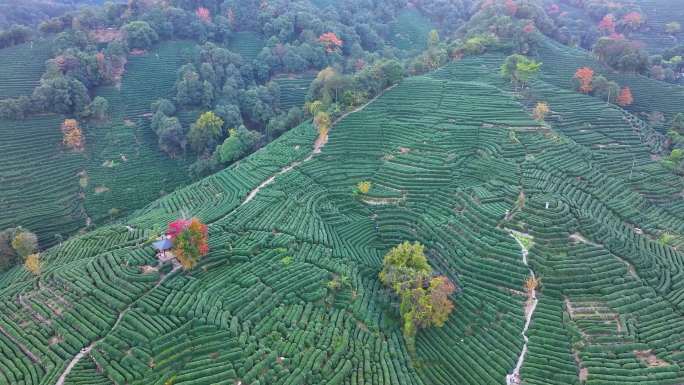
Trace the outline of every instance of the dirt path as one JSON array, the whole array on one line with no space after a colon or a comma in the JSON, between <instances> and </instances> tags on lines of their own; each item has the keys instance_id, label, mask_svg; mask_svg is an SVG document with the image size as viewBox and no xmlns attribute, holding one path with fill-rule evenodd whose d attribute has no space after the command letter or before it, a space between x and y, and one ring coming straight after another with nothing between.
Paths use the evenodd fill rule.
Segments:
<instances>
[{"instance_id":1,"label":"dirt path","mask_svg":"<svg viewBox=\"0 0 684 385\"><path fill-rule=\"evenodd\" d=\"M121 322L127 312L138 302L148 294L157 288L170 276L181 267L175 265L172 271L162 277L156 285L148 290L139 297L120 312L115 323L110 330L104 337L92 342L86 347L81 349L79 353L74 356L60 376L55 384L58 385L63 385L71 371L83 357L90 353L94 346L103 341L109 333L111 333Z\"/></svg>"},{"instance_id":2,"label":"dirt path","mask_svg":"<svg viewBox=\"0 0 684 385\"><path fill-rule=\"evenodd\" d=\"M271 184L275 181L276 177L285 174L289 172L303 163L307 162L312 159L314 155L320 153L329 140L327 136L324 138L319 138L315 141L313 150L306 158L301 161L296 161L285 167L278 172L267 179L250 192L240 206L240 207L246 204L255 198L260 191L265 187ZM398 85L394 85L386 89L363 105L358 107L357 108L342 115L333 122L331 126L331 130L338 123L351 114L361 111L387 92Z\"/></svg>"},{"instance_id":3,"label":"dirt path","mask_svg":"<svg viewBox=\"0 0 684 385\"><path fill-rule=\"evenodd\" d=\"M526 334L529 328L535 310L538 303L538 300L536 296L536 288L529 293L529 298L525 306L525 317L526 321L521 334L522 334L524 340L524 344L516 365L512 372L506 376L506 385L521 385L520 371L525 359L528 349L528 338ZM521 241L511 231L511 235L520 246L523 263L528 267L531 277L535 278L535 273L529 266L527 258L528 254L528 251Z\"/></svg>"},{"instance_id":4,"label":"dirt path","mask_svg":"<svg viewBox=\"0 0 684 385\"><path fill-rule=\"evenodd\" d=\"M573 233L568 237L572 240L576 242L580 242L589 245L597 247L602 247L604 246L590 241L584 237L584 236L579 233Z\"/></svg>"}]
</instances>

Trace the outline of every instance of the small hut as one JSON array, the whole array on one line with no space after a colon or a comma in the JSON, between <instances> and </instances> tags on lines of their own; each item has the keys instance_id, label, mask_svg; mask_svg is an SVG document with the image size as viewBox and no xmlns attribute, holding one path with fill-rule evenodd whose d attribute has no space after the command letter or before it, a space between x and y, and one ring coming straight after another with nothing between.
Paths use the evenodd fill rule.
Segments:
<instances>
[{"instance_id":1,"label":"small hut","mask_svg":"<svg viewBox=\"0 0 684 385\"><path fill-rule=\"evenodd\" d=\"M152 244L153 248L157 251L158 256L160 260L166 260L166 252L171 249L173 248L173 243L170 238L165 238L158 241L157 241Z\"/></svg>"}]
</instances>

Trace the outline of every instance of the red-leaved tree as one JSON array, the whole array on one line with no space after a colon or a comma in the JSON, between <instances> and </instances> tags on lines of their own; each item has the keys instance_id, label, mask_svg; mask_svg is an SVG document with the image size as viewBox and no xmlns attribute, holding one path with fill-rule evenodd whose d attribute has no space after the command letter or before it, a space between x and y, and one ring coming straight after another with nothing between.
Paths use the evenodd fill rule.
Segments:
<instances>
[{"instance_id":1,"label":"red-leaved tree","mask_svg":"<svg viewBox=\"0 0 684 385\"><path fill-rule=\"evenodd\" d=\"M626 87L622 88L619 95L618 94L617 101L618 105L623 106L623 107L628 106L632 104L634 100L632 95L631 90L629 87Z\"/></svg>"},{"instance_id":2,"label":"red-leaved tree","mask_svg":"<svg viewBox=\"0 0 684 385\"><path fill-rule=\"evenodd\" d=\"M205 7L198 7L195 12L198 18L205 23L210 23L211 21L211 14L209 10Z\"/></svg>"},{"instance_id":3,"label":"red-leaved tree","mask_svg":"<svg viewBox=\"0 0 684 385\"><path fill-rule=\"evenodd\" d=\"M643 18L641 14L637 12L633 11L623 16L622 21L623 24L627 27L633 30L635 30L639 28L643 22Z\"/></svg>"},{"instance_id":4,"label":"red-leaved tree","mask_svg":"<svg viewBox=\"0 0 684 385\"><path fill-rule=\"evenodd\" d=\"M592 68L586 67L582 67L577 70L574 76L579 82L579 90L583 93L588 93L592 91L592 84L594 72Z\"/></svg>"},{"instance_id":5,"label":"red-leaved tree","mask_svg":"<svg viewBox=\"0 0 684 385\"><path fill-rule=\"evenodd\" d=\"M598 28L599 30L604 32L607 34L613 34L615 31L615 18L613 14L608 14L603 17L603 18L599 23Z\"/></svg>"},{"instance_id":6,"label":"red-leaved tree","mask_svg":"<svg viewBox=\"0 0 684 385\"><path fill-rule=\"evenodd\" d=\"M518 7L514 0L506 0L505 3L505 5L507 12L510 16L514 16L517 13Z\"/></svg>"},{"instance_id":7,"label":"red-leaved tree","mask_svg":"<svg viewBox=\"0 0 684 385\"><path fill-rule=\"evenodd\" d=\"M199 262L200 258L204 256L209 252L208 241L208 227L197 218L193 218L189 220L183 219L179 219L170 223L168 227L167 234L171 239L173 243L173 253L186 271L191 269Z\"/></svg>"},{"instance_id":8,"label":"red-leaved tree","mask_svg":"<svg viewBox=\"0 0 684 385\"><path fill-rule=\"evenodd\" d=\"M323 33L319 38L319 42L323 43L326 48L326 52L333 52L337 49L342 47L343 42L335 33L331 32Z\"/></svg>"}]
</instances>

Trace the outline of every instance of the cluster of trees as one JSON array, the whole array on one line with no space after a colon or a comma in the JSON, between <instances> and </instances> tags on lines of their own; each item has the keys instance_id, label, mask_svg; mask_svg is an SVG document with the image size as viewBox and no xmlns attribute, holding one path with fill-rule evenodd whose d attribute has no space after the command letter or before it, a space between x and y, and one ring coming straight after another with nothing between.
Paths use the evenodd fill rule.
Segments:
<instances>
[{"instance_id":1,"label":"cluster of trees","mask_svg":"<svg viewBox=\"0 0 684 385\"><path fill-rule=\"evenodd\" d=\"M650 67L649 57L641 43L629 40L621 36L615 36L603 37L598 40L594 46L593 51L598 58L612 68L621 71L625 72L646 73Z\"/></svg>"},{"instance_id":2,"label":"cluster of trees","mask_svg":"<svg viewBox=\"0 0 684 385\"><path fill-rule=\"evenodd\" d=\"M620 2L608 0L562 0L576 7L583 8L591 18L590 22L580 19L575 19L567 12L562 12L559 6L555 4L547 7L547 12L556 24L557 28L553 37L564 44L580 46L593 51L599 59L615 70L626 72L636 72L660 80L671 82L677 82L681 79L684 68L682 57L684 53L684 46L676 47L666 51L661 55L648 55L643 44L632 38L634 32L647 30L647 21L642 10L636 2ZM665 33L675 34L681 31L681 24L672 21L665 26ZM652 29L649 33L655 33Z\"/></svg>"},{"instance_id":3,"label":"cluster of trees","mask_svg":"<svg viewBox=\"0 0 684 385\"><path fill-rule=\"evenodd\" d=\"M455 307L449 297L455 290L455 285L445 276L434 275L424 253L424 246L417 242L413 243L405 242L388 251L383 260L383 268L379 275L381 282L393 291L400 301L400 312L402 319L402 330L410 352L415 352L415 336L418 330L433 326L442 327Z\"/></svg>"},{"instance_id":4,"label":"cluster of trees","mask_svg":"<svg viewBox=\"0 0 684 385\"><path fill-rule=\"evenodd\" d=\"M662 54L650 56L650 62L651 66L649 72L649 76L655 79L675 83L680 82L684 74L684 45L678 45L666 50Z\"/></svg>"},{"instance_id":5,"label":"cluster of trees","mask_svg":"<svg viewBox=\"0 0 684 385\"><path fill-rule=\"evenodd\" d=\"M593 69L588 67L582 67L577 70L574 75L575 89L583 93L592 95L607 100L605 102L617 104L623 107L631 105L634 100L630 87L625 87L621 88L616 82L607 79L601 75L596 75Z\"/></svg>"},{"instance_id":6,"label":"cluster of trees","mask_svg":"<svg viewBox=\"0 0 684 385\"><path fill-rule=\"evenodd\" d=\"M678 113L673 119L668 130L668 135L671 140L675 146L680 146L684 147L684 113Z\"/></svg>"},{"instance_id":7,"label":"cluster of trees","mask_svg":"<svg viewBox=\"0 0 684 385\"><path fill-rule=\"evenodd\" d=\"M10 28L14 25L22 25L30 27L34 27L43 21L60 15L73 10L85 4L92 4L98 2L98 0L80 0L76 2L72 0L54 0L47 2L43 0L3 0L0 4L0 29L6 29Z\"/></svg>"},{"instance_id":8,"label":"cluster of trees","mask_svg":"<svg viewBox=\"0 0 684 385\"><path fill-rule=\"evenodd\" d=\"M241 56L213 43L205 43L198 51L194 60L180 68L175 86L176 94L174 101L163 99L152 104L152 128L158 135L160 148L171 156L178 156L190 150L199 158L191 168L192 175L199 177L215 170L222 165L235 161L250 152L265 137L271 139L303 121L305 115L298 106L285 111L279 108L280 90L276 82L261 83L255 66L245 61ZM199 109L204 111L190 128L183 127L174 114L181 108Z\"/></svg>"},{"instance_id":9,"label":"cluster of trees","mask_svg":"<svg viewBox=\"0 0 684 385\"><path fill-rule=\"evenodd\" d=\"M562 12L558 4L552 4L547 7L547 13L555 21L557 28L554 38L565 44L580 46L586 49L591 49L598 39L603 36L614 36L631 33L640 29L645 25L645 19L639 5L634 2L620 2L609 0L559 0L575 7L583 8L586 12L590 19L574 18L572 13Z\"/></svg>"},{"instance_id":10,"label":"cluster of trees","mask_svg":"<svg viewBox=\"0 0 684 385\"><path fill-rule=\"evenodd\" d=\"M90 41L84 32L69 30L58 34L55 38L54 50L56 56L47 62L46 70L41 78L39 86L35 88L31 96L25 96L0 100L0 118L20 119L32 114L51 112L75 117L103 119L109 104L103 97L91 99L89 91L99 85L116 82L120 79L126 60L127 48L124 42L116 41L111 42L103 49L99 49L95 43Z\"/></svg>"},{"instance_id":11,"label":"cluster of trees","mask_svg":"<svg viewBox=\"0 0 684 385\"><path fill-rule=\"evenodd\" d=\"M554 22L548 16L540 2L532 1L506 0L485 0L479 4L479 7L467 23L463 24L456 32L462 38L452 49L452 56L472 53L477 54L489 49L503 50L527 55L533 53L539 41L541 34L553 36L556 30ZM476 37L476 40L467 41Z\"/></svg>"},{"instance_id":12,"label":"cluster of trees","mask_svg":"<svg viewBox=\"0 0 684 385\"><path fill-rule=\"evenodd\" d=\"M30 40L32 33L31 29L21 25L14 25L6 30L0 32L0 49L24 43Z\"/></svg>"},{"instance_id":13,"label":"cluster of trees","mask_svg":"<svg viewBox=\"0 0 684 385\"><path fill-rule=\"evenodd\" d=\"M185 270L191 270L199 261L199 260L209 252L208 239L208 227L197 218L190 219L179 219L172 222L168 225L167 235L173 243L173 252L175 256Z\"/></svg>"},{"instance_id":14,"label":"cluster of trees","mask_svg":"<svg viewBox=\"0 0 684 385\"><path fill-rule=\"evenodd\" d=\"M510 79L513 84L518 85L524 88L529 80L540 71L542 64L535 61L525 56L518 54L514 54L507 57L501 67L501 75Z\"/></svg>"},{"instance_id":15,"label":"cluster of trees","mask_svg":"<svg viewBox=\"0 0 684 385\"><path fill-rule=\"evenodd\" d=\"M387 88L399 83L406 75L406 71L402 63L397 60L380 60L370 65L364 63L357 72L348 75L333 67L328 67L320 71L317 76L311 84L307 94L306 112L314 117L314 122L322 137L326 136L333 120L346 112L364 104Z\"/></svg>"},{"instance_id":16,"label":"cluster of trees","mask_svg":"<svg viewBox=\"0 0 684 385\"><path fill-rule=\"evenodd\" d=\"M35 254L38 250L38 240L35 234L20 227L15 228L11 228L0 231L0 272L5 271L19 263L25 263L27 258ZM35 257L30 259L34 261Z\"/></svg>"}]
</instances>

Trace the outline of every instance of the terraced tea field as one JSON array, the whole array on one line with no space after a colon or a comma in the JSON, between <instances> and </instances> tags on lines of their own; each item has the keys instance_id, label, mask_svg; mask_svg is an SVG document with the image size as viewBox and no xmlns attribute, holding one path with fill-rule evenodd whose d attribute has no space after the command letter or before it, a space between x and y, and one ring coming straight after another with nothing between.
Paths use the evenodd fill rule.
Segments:
<instances>
[{"instance_id":1,"label":"terraced tea field","mask_svg":"<svg viewBox=\"0 0 684 385\"><path fill-rule=\"evenodd\" d=\"M187 61L194 43L181 41L163 42L152 52L142 56L134 56L129 59L121 86L101 87L97 94L104 97L110 102L112 113L111 122L103 126L88 127L88 141L93 143L90 149L91 158L87 167L88 183L86 189L85 207L88 214L97 224L111 217L110 210L115 209L119 216L132 212L164 194L188 183L187 168L189 162L183 159L173 161L159 151L156 136L150 128L150 104L159 98L173 98L177 69Z\"/></svg>"},{"instance_id":2,"label":"terraced tea field","mask_svg":"<svg viewBox=\"0 0 684 385\"><path fill-rule=\"evenodd\" d=\"M647 44L647 48L651 51L658 52L675 46L681 44L681 40L684 36L684 33L680 32L673 35L666 32L666 24L673 22L678 22L684 25L684 10L678 2L671 0L640 0L639 4L646 16L647 23L650 28L648 33L639 34L639 39Z\"/></svg>"},{"instance_id":3,"label":"terraced tea field","mask_svg":"<svg viewBox=\"0 0 684 385\"><path fill-rule=\"evenodd\" d=\"M674 115L682 111L684 103L684 87L648 78L641 75L615 72L596 60L589 52L579 49L568 47L546 38L538 51L538 60L544 63L543 80L562 88L573 89L573 76L577 69L585 66L593 68L596 74L600 74L611 80L615 81L622 86L629 86L634 96L634 104L628 107L631 112L647 114L656 111L662 112L669 123Z\"/></svg>"},{"instance_id":4,"label":"terraced tea field","mask_svg":"<svg viewBox=\"0 0 684 385\"><path fill-rule=\"evenodd\" d=\"M42 41L31 42L11 47L0 49L0 99L4 98L24 96L30 96L34 88L39 85L39 81L45 70L45 62L52 57L51 44L50 40L40 40Z\"/></svg>"},{"instance_id":5,"label":"terraced tea field","mask_svg":"<svg viewBox=\"0 0 684 385\"><path fill-rule=\"evenodd\" d=\"M287 75L279 76L273 79L280 86L280 101L279 105L282 110L286 111L293 107L298 107L303 108L308 90L311 83L315 78L315 74L305 74L303 75L289 76Z\"/></svg>"},{"instance_id":6,"label":"terraced tea field","mask_svg":"<svg viewBox=\"0 0 684 385\"><path fill-rule=\"evenodd\" d=\"M131 57L120 87L100 87L96 93L107 98L111 109L111 120L104 124L84 127L86 138L86 150L79 154L66 151L61 144L62 137L60 126L63 117L52 115L29 118L23 121L0 121L0 131L3 135L0 157L0 172L4 181L0 185L1 208L4 213L0 219L0 228L20 225L38 234L42 246L49 246L73 234L90 223L98 224L113 217L125 215L143 206L180 186L188 183L185 160L171 160L159 151L156 137L149 127L150 103L160 97L172 97L177 70L183 63L190 44L182 42L168 42L162 44L155 50L143 56ZM0 90L6 90L3 83Z\"/></svg>"},{"instance_id":7,"label":"terraced tea field","mask_svg":"<svg viewBox=\"0 0 684 385\"><path fill-rule=\"evenodd\" d=\"M79 174L86 159L82 154L66 153L61 150L62 135L60 131L61 118L55 116L45 116L19 121L0 120L0 134L3 139L0 143L0 224L1 229L20 225L33 231L40 235L42 243L49 244L56 242L59 236L66 238L84 225L83 207L78 198L79 190Z\"/></svg>"},{"instance_id":8,"label":"terraced tea field","mask_svg":"<svg viewBox=\"0 0 684 385\"><path fill-rule=\"evenodd\" d=\"M247 31L240 31L242 32L237 32L232 35L230 43L227 48L233 52L237 53L243 56L243 58L249 61L254 59L258 56L265 44L261 36L253 32Z\"/></svg>"},{"instance_id":9,"label":"terraced tea field","mask_svg":"<svg viewBox=\"0 0 684 385\"><path fill-rule=\"evenodd\" d=\"M39 284L20 267L0 276L0 302L8 310L0 315L0 384L55 384L61 376L67 384L337 384L503 384L524 350L525 302L523 283L532 271L542 278L528 331L527 353L522 355L520 375L524 384L621 384L674 385L684 382L684 318L683 253L655 240L661 230L684 233L684 217L669 208L675 200L643 191L660 168L649 156L657 142L646 142L624 112L590 97L565 92L544 76L531 87L537 97L548 99L553 111L544 126L531 119L529 111L496 72L504 57L492 55L463 60L426 76L409 78L366 107L336 124L323 151L311 154L316 132L308 123L297 127L248 158L208 178L161 198L120 223L79 236L44 253L46 264ZM418 332L416 357L409 355L401 334L396 304L377 280L382 258L388 249L404 239L423 242L432 265L457 283L456 309L444 327ZM189 274L159 265L146 240L185 211L209 223L211 253ZM511 230L531 236L526 262ZM354 197L351 190L360 180L374 183L368 194ZM339 290L326 286L335 277L347 277ZM634 153L634 162L624 162L627 153Z\"/></svg>"}]
</instances>

